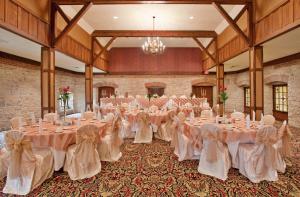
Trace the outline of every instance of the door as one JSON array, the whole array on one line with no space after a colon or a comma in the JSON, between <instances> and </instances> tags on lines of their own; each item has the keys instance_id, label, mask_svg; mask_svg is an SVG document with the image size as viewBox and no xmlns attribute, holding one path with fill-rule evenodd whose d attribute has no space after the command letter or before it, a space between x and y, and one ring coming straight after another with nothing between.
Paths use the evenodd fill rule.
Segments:
<instances>
[{"instance_id":1,"label":"door","mask_svg":"<svg viewBox=\"0 0 300 197\"><path fill-rule=\"evenodd\" d=\"M114 87L110 87L107 86L103 87L99 87L98 90L98 101L100 104L100 98L106 98L111 96L115 94L115 90Z\"/></svg>"},{"instance_id":2,"label":"door","mask_svg":"<svg viewBox=\"0 0 300 197\"><path fill-rule=\"evenodd\" d=\"M192 89L192 93L198 98L207 98L207 100L211 107L213 106L213 86L193 86Z\"/></svg>"}]
</instances>

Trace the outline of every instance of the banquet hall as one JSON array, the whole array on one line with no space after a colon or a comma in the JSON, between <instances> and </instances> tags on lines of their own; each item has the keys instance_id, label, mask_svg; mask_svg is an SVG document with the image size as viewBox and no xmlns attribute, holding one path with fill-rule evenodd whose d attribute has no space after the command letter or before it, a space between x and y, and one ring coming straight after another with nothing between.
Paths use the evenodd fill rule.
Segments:
<instances>
[{"instance_id":1,"label":"banquet hall","mask_svg":"<svg viewBox=\"0 0 300 197\"><path fill-rule=\"evenodd\" d=\"M300 0L82 0L0 0L0 196L212 196L300 196Z\"/></svg>"}]
</instances>

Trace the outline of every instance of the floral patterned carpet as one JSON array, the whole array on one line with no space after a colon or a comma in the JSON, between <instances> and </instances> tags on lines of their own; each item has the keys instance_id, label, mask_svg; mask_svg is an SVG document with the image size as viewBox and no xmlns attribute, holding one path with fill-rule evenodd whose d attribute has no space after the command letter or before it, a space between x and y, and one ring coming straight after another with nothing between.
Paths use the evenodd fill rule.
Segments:
<instances>
[{"instance_id":1,"label":"floral patterned carpet","mask_svg":"<svg viewBox=\"0 0 300 197\"><path fill-rule=\"evenodd\" d=\"M262 182L258 184L251 183L248 179L239 174L238 170L232 168L229 173L229 177L225 182L199 173L197 172L198 161L190 161L178 162L169 144L160 140L154 140L152 144L133 144L131 140L126 140L122 147L123 155L119 162L112 163L102 162L102 172L95 177L79 181L71 181L67 173L61 172L55 172L53 177L45 182L39 187L32 192L29 196L300 196L300 131L293 129L293 145L295 156L287 162L288 166L285 174L279 174L279 182ZM4 179L0 183L0 190L2 190L4 183ZM0 196L5 196L1 192Z\"/></svg>"}]
</instances>

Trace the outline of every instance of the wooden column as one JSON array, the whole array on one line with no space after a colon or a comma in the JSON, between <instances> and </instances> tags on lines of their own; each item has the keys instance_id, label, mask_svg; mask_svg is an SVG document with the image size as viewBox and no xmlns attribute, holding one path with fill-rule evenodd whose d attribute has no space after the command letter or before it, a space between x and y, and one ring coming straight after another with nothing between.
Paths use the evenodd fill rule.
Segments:
<instances>
[{"instance_id":1,"label":"wooden column","mask_svg":"<svg viewBox=\"0 0 300 197\"><path fill-rule=\"evenodd\" d=\"M220 88L224 88L224 64L218 64L216 65L216 69L217 85L217 93L218 97L217 99L219 106L219 114L222 115L224 111L223 110L223 102L222 104L219 96L220 94Z\"/></svg>"},{"instance_id":2,"label":"wooden column","mask_svg":"<svg viewBox=\"0 0 300 197\"><path fill-rule=\"evenodd\" d=\"M264 89L263 68L263 47L261 46L254 46L250 48L249 55L249 65L250 93L250 115L252 119L252 112L255 111L256 115L256 120L260 120L261 118L261 113L263 113L264 109Z\"/></svg>"},{"instance_id":3,"label":"wooden column","mask_svg":"<svg viewBox=\"0 0 300 197\"><path fill-rule=\"evenodd\" d=\"M94 109L93 108L93 66L89 64L88 63L85 67L85 107L87 110L89 106L90 110Z\"/></svg>"},{"instance_id":4,"label":"wooden column","mask_svg":"<svg viewBox=\"0 0 300 197\"><path fill-rule=\"evenodd\" d=\"M41 52L41 113L42 117L46 114L51 112L55 112L55 106L56 102L55 93L55 52L54 48L44 47L42 47Z\"/></svg>"}]
</instances>

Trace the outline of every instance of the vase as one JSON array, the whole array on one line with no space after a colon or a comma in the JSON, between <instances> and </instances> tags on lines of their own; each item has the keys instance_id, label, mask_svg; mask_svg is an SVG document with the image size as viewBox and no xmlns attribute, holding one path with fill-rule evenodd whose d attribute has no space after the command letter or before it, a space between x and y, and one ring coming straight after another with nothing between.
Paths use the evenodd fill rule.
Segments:
<instances>
[{"instance_id":1,"label":"vase","mask_svg":"<svg viewBox=\"0 0 300 197\"><path fill-rule=\"evenodd\" d=\"M66 119L66 101L63 101L64 107L63 105L64 108L64 112L63 119L64 123Z\"/></svg>"}]
</instances>

